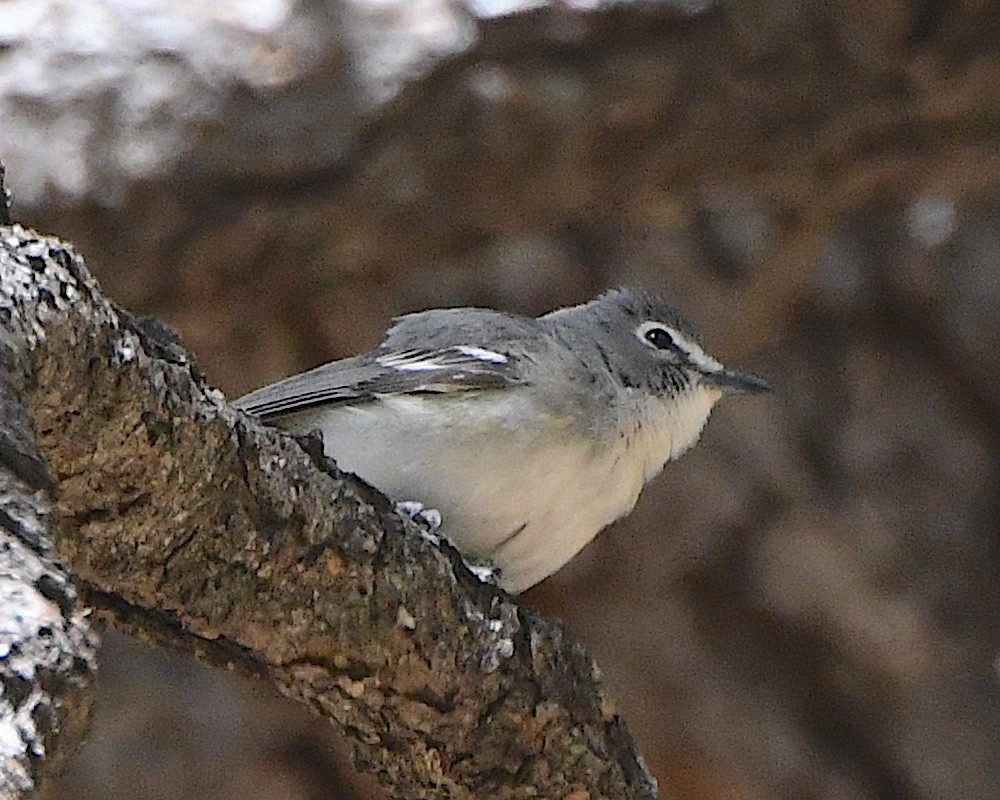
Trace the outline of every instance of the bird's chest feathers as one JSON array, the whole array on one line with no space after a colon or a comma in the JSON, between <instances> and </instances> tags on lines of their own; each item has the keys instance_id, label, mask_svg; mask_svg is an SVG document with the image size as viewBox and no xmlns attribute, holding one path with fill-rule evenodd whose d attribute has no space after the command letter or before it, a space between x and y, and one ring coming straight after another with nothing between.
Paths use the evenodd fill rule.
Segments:
<instances>
[{"instance_id":1,"label":"bird's chest feathers","mask_svg":"<svg viewBox=\"0 0 1000 800\"><path fill-rule=\"evenodd\" d=\"M500 402L455 398L429 400L420 396L387 398L376 415L366 408L346 409L346 415L324 415L317 426L326 429L328 447L347 469L357 472L388 491L406 491L422 500L429 499L413 492L445 488L425 485L442 481L454 491L468 496L451 498L454 503L509 505L511 513L537 515L543 506L566 514L568 504L576 507L580 523L602 527L631 510L644 484L658 473L667 461L677 457L695 443L719 394L699 387L677 397L663 399L637 395L608 410L618 420L597 433L583 431L577 421L546 415L514 393ZM385 441L402 445L398 454L386 450Z\"/></svg>"},{"instance_id":2,"label":"bird's chest feathers","mask_svg":"<svg viewBox=\"0 0 1000 800\"><path fill-rule=\"evenodd\" d=\"M625 430L629 459L642 466L644 481L648 481L661 471L666 462L677 458L697 442L713 407L722 394L716 389L698 386L671 398L658 398L642 397L626 404L621 411L621 428Z\"/></svg>"},{"instance_id":3,"label":"bird's chest feathers","mask_svg":"<svg viewBox=\"0 0 1000 800\"><path fill-rule=\"evenodd\" d=\"M696 442L720 393L716 390L697 387L676 397L661 399L646 395L632 398L619 409L618 424L598 434L584 433L574 424L555 425L542 433L529 425L519 430L508 430L485 446L465 448L459 474L468 478L484 472L491 477L483 483L502 490L502 497L492 496L494 508L505 501L510 513L530 518L561 519L561 527L576 526L588 539L601 528L628 513L633 508L644 485L661 471L666 462L678 457Z\"/></svg>"},{"instance_id":4,"label":"bird's chest feathers","mask_svg":"<svg viewBox=\"0 0 1000 800\"><path fill-rule=\"evenodd\" d=\"M606 423L597 431L580 424L580 419L538 409L530 395L513 392L498 398L393 396L379 402L296 417L292 429L321 428L327 450L346 470L355 472L397 499L416 499L443 512L445 533L465 552L494 559L507 574L508 585L518 592L556 570L591 540L599 530L632 510L645 483L695 442L718 395L699 388L679 397L663 400L638 395L606 410Z\"/></svg>"}]
</instances>

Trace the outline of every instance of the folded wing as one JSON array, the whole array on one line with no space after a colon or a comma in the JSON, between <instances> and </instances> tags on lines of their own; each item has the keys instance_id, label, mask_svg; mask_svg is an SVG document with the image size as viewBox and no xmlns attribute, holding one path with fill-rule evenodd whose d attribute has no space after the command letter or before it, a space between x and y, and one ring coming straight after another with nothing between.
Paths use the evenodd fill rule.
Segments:
<instances>
[{"instance_id":1,"label":"folded wing","mask_svg":"<svg viewBox=\"0 0 1000 800\"><path fill-rule=\"evenodd\" d=\"M477 309L432 310L399 318L389 332L384 343L374 352L329 363L255 391L237 400L234 406L264 420L272 420L320 405L365 403L384 395L496 390L524 383L524 362L532 360L524 345L536 321Z\"/></svg>"}]
</instances>

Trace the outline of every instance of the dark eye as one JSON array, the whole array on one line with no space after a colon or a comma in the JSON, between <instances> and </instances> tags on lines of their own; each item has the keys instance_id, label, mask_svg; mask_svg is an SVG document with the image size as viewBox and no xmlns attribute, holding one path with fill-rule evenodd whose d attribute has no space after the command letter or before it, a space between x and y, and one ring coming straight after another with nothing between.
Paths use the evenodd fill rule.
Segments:
<instances>
[{"instance_id":1,"label":"dark eye","mask_svg":"<svg viewBox=\"0 0 1000 800\"><path fill-rule=\"evenodd\" d=\"M663 328L659 327L652 327L644 333L645 339L656 348L660 350L676 350L677 346L670 332Z\"/></svg>"}]
</instances>

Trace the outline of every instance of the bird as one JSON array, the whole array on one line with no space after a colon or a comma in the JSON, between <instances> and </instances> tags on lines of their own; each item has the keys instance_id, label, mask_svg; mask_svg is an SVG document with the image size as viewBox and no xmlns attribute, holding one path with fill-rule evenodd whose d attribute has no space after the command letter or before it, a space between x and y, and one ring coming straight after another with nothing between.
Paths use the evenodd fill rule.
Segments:
<instances>
[{"instance_id":1,"label":"bird","mask_svg":"<svg viewBox=\"0 0 1000 800\"><path fill-rule=\"evenodd\" d=\"M319 430L325 454L396 501L419 501L406 507L439 511L440 532L474 563L489 563L501 588L519 594L557 571L609 524L631 512L645 484L696 443L716 403L726 394L769 392L769 384L757 376L728 369L703 350L693 329L668 302L640 288L617 288L579 305L557 309L536 318L477 307L434 309L395 317L381 344L368 353L333 361L247 394L233 404L251 416L297 435Z\"/></svg>"}]
</instances>

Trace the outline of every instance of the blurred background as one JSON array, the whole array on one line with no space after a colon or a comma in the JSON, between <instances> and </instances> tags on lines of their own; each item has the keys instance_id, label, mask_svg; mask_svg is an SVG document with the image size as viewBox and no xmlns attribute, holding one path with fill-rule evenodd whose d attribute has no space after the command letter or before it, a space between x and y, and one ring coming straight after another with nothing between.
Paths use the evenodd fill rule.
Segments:
<instances>
[{"instance_id":1,"label":"blurred background","mask_svg":"<svg viewBox=\"0 0 1000 800\"><path fill-rule=\"evenodd\" d=\"M233 397L290 373L374 346L393 315L428 307L475 304L534 315L623 283L645 286L673 299L724 363L768 377L776 392L722 404L699 445L646 490L634 515L605 532L565 569L525 595L523 600L562 620L593 655L666 796L687 800L998 798L1000 786L1000 6L984 0L602 2L598 0L0 0L0 148L19 221L73 241L111 298L134 313L151 313L175 325L211 382ZM353 773L334 731L259 686L108 636L94 733L48 800L117 798L379 798L379 789Z\"/></svg>"}]
</instances>

